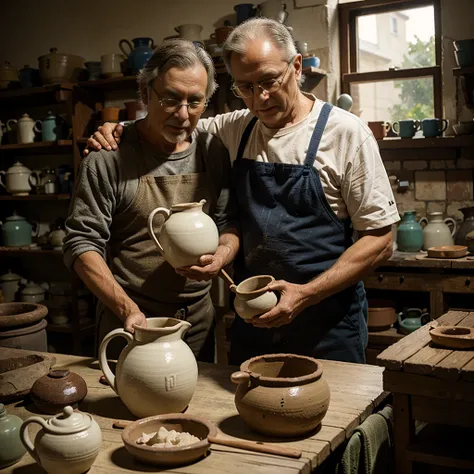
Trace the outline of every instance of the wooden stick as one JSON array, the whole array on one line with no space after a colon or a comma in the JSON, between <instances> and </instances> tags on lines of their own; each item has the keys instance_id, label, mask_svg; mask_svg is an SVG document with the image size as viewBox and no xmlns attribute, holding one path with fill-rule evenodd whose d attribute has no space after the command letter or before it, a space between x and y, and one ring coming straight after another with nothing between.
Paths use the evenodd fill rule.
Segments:
<instances>
[{"instance_id":1,"label":"wooden stick","mask_svg":"<svg viewBox=\"0 0 474 474\"><path fill-rule=\"evenodd\" d=\"M227 282L231 291L235 292L236 285L228 273L223 269L221 269L218 275L219 276L225 281Z\"/></svg>"}]
</instances>

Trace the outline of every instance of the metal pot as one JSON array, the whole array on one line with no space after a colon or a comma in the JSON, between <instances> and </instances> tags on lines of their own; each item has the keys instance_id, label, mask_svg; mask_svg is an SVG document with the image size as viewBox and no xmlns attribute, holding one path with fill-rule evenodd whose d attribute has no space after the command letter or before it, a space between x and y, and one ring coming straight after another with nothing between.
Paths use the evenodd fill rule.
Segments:
<instances>
[{"instance_id":1,"label":"metal pot","mask_svg":"<svg viewBox=\"0 0 474 474\"><path fill-rule=\"evenodd\" d=\"M84 70L84 58L76 55L60 53L57 52L57 48L51 48L49 54L46 54L38 58L42 82L46 84L51 84L63 82L78 82L80 73Z\"/></svg>"}]
</instances>

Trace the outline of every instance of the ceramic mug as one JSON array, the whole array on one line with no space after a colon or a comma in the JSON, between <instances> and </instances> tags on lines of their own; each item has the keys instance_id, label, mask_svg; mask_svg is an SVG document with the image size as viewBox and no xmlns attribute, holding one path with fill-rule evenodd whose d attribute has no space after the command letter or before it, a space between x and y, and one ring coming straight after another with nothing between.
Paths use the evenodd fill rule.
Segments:
<instances>
[{"instance_id":1,"label":"ceramic mug","mask_svg":"<svg viewBox=\"0 0 474 474\"><path fill-rule=\"evenodd\" d=\"M368 126L376 139L382 139L387 136L388 131L389 131L391 126L390 123L389 123L382 121L370 121L372 122L368 122Z\"/></svg>"},{"instance_id":2,"label":"ceramic mug","mask_svg":"<svg viewBox=\"0 0 474 474\"><path fill-rule=\"evenodd\" d=\"M447 128L449 124L449 121L445 119L431 118L429 119L423 119L421 122L421 128L425 137L436 137L441 135Z\"/></svg>"},{"instance_id":3,"label":"ceramic mug","mask_svg":"<svg viewBox=\"0 0 474 474\"><path fill-rule=\"evenodd\" d=\"M253 17L255 13L254 4L244 3L240 4L234 5L234 9L236 13L236 21L237 25L238 25L242 23L248 19Z\"/></svg>"},{"instance_id":4,"label":"ceramic mug","mask_svg":"<svg viewBox=\"0 0 474 474\"><path fill-rule=\"evenodd\" d=\"M106 107L101 110L102 120L105 122L118 122L119 120L120 108L116 107Z\"/></svg>"},{"instance_id":5,"label":"ceramic mug","mask_svg":"<svg viewBox=\"0 0 474 474\"><path fill-rule=\"evenodd\" d=\"M122 64L125 60L125 55L116 53L112 53L110 54L106 54L101 56L101 71L104 76L109 77L116 77L123 76L122 69Z\"/></svg>"},{"instance_id":6,"label":"ceramic mug","mask_svg":"<svg viewBox=\"0 0 474 474\"><path fill-rule=\"evenodd\" d=\"M174 28L181 38L191 41L201 41L201 32L203 28L202 25L196 24L183 24L185 25L180 25Z\"/></svg>"},{"instance_id":7,"label":"ceramic mug","mask_svg":"<svg viewBox=\"0 0 474 474\"><path fill-rule=\"evenodd\" d=\"M403 120L394 122L392 126L392 130L398 135L402 138L413 138L416 133L420 128L420 121L411 119Z\"/></svg>"}]
</instances>

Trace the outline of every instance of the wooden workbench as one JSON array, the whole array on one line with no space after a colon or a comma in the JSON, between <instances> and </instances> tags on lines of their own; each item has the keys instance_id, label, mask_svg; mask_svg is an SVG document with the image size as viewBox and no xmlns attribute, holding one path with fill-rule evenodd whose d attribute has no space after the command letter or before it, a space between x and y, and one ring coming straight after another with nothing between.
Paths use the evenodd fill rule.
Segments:
<instances>
[{"instance_id":1,"label":"wooden workbench","mask_svg":"<svg viewBox=\"0 0 474 474\"><path fill-rule=\"evenodd\" d=\"M393 393L394 419L394 439L397 474L412 474L414 461L452 468L456 468L474 471L474 454L472 448L472 441L474 434L474 350L452 350L434 346L429 333L430 327L448 325L474 327L474 312L451 311L422 327L382 352L377 359L378 363L386 368L383 375L385 389ZM428 423L417 435L415 432L415 420Z\"/></svg>"},{"instance_id":2,"label":"wooden workbench","mask_svg":"<svg viewBox=\"0 0 474 474\"><path fill-rule=\"evenodd\" d=\"M388 394L382 390L382 367L327 361L323 361L323 375L329 383L331 394L329 410L319 431L306 439L295 441L284 441L264 437L250 431L239 416L234 403L235 385L230 382L230 374L237 368L200 363L197 389L187 411L213 421L226 436L273 442L281 442L283 446L295 447L303 451L302 459L293 459L272 455L256 453L214 445L209 456L195 464L169 471L174 472L200 474L220 473L233 474L252 473L285 474L310 473L330 457L332 453L350 437L354 429L384 401ZM58 354L54 354L57 360L55 367L66 367L84 377L88 387L88 395L78 408L92 414L102 429L103 440L102 449L89 474L109 474L136 471L157 471L156 467L144 465L134 460L122 446L121 431L111 427L115 419L135 419L111 388L98 383L101 373L94 359ZM2 471L2 474L32 474L40 471L28 453L20 462ZM19 416L23 419L37 413L34 404L18 402L6 406L8 412ZM6 350L11 356L12 350L0 348L0 357L5 356ZM28 351L17 351L22 354Z\"/></svg>"}]
</instances>

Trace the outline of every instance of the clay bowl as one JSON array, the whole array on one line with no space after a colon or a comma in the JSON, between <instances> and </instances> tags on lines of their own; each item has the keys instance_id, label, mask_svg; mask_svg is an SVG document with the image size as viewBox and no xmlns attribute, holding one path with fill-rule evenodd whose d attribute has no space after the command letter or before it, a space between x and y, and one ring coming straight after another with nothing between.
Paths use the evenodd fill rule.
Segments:
<instances>
[{"instance_id":1,"label":"clay bowl","mask_svg":"<svg viewBox=\"0 0 474 474\"><path fill-rule=\"evenodd\" d=\"M430 335L433 342L438 345L453 349L466 349L474 347L474 329L472 328L460 326L438 326L438 327L430 329Z\"/></svg>"},{"instance_id":2,"label":"clay bowl","mask_svg":"<svg viewBox=\"0 0 474 474\"><path fill-rule=\"evenodd\" d=\"M451 245L447 246L430 247L427 251L428 257L433 258L460 258L466 256L467 252L467 246L457 245Z\"/></svg>"},{"instance_id":3,"label":"clay bowl","mask_svg":"<svg viewBox=\"0 0 474 474\"><path fill-rule=\"evenodd\" d=\"M0 303L0 328L14 327L30 325L37 322L45 317L48 313L47 307L41 304L12 302L14 303Z\"/></svg>"},{"instance_id":4,"label":"clay bowl","mask_svg":"<svg viewBox=\"0 0 474 474\"><path fill-rule=\"evenodd\" d=\"M168 414L166 415L159 415L140 419L128 425L122 433L122 439L126 449L132 455L143 462L165 467L172 467L189 464L195 462L206 454L210 448L210 444L207 438L209 435L213 436L217 435L217 428L207 421L196 416L181 414ZM144 433L157 432L161 426L169 430L174 430L182 432L187 432L201 439L201 441L187 447L163 448L136 444L136 440Z\"/></svg>"},{"instance_id":5,"label":"clay bowl","mask_svg":"<svg viewBox=\"0 0 474 474\"><path fill-rule=\"evenodd\" d=\"M397 320L397 316L393 302L389 301L381 300L369 300L368 317L368 326L369 330L374 331L381 331L389 329L395 322Z\"/></svg>"}]
</instances>

